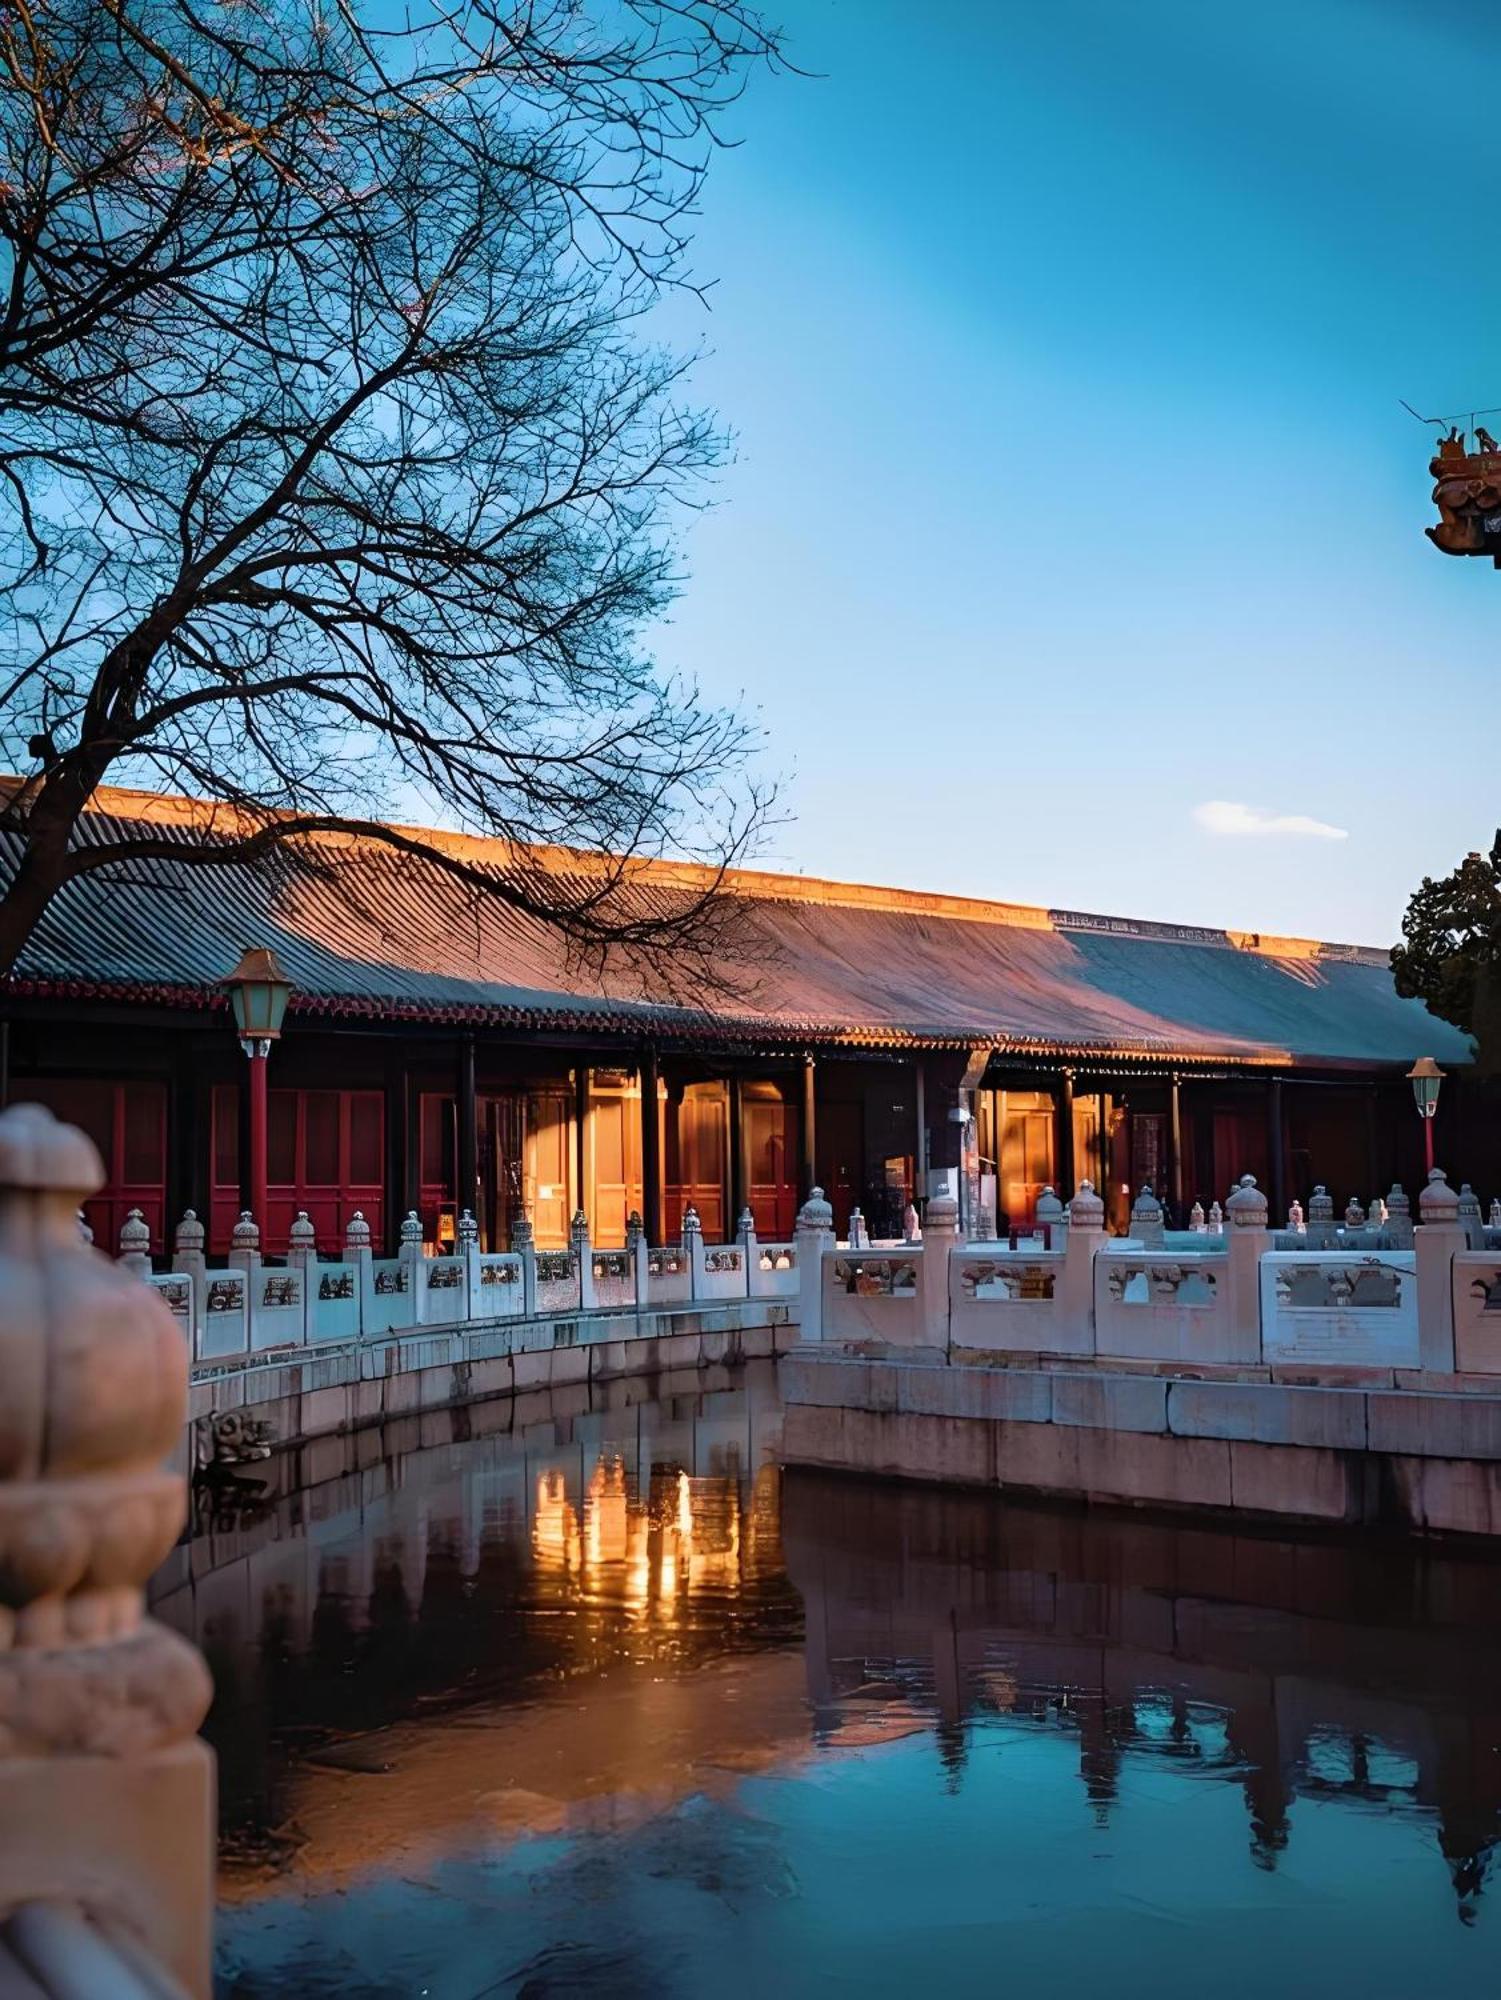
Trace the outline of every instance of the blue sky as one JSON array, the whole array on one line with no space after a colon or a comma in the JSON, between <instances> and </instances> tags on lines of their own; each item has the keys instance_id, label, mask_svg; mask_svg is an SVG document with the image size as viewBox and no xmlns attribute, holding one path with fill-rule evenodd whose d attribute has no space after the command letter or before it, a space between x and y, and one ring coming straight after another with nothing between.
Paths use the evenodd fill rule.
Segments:
<instances>
[{"instance_id":1,"label":"blue sky","mask_svg":"<svg viewBox=\"0 0 1501 2000\"><path fill-rule=\"evenodd\" d=\"M1233 8L1176 0L782 0L791 55L816 77L760 85L734 117L739 146L714 162L695 257L714 285L709 311L680 302L666 317L675 340L707 343L694 383L738 437L714 510L687 531L685 595L653 642L662 662L761 709L793 819L774 834L765 861L817 874L1191 922L1389 942L1411 886L1489 840L1501 817L1494 739L1501 573L1432 549L1428 438L1397 399L1437 412L1501 404L1501 260L1489 214L1500 169L1501 18L1398 0L1268 0ZM1337 827L1347 836L1245 830L1261 814Z\"/></svg>"}]
</instances>

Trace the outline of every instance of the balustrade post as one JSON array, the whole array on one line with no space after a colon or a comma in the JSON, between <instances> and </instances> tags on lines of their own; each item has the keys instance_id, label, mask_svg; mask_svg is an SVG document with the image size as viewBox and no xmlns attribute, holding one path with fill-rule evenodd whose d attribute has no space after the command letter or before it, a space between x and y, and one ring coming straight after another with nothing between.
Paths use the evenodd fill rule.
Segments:
<instances>
[{"instance_id":1,"label":"balustrade post","mask_svg":"<svg viewBox=\"0 0 1501 2000\"><path fill-rule=\"evenodd\" d=\"M1104 1244L1104 1204L1088 1178L1082 1180L1068 1207L1068 1223L1063 1268L1057 1290L1061 1323L1070 1335L1076 1327L1088 1334L1086 1352L1093 1353L1097 1344L1094 1296L1096 1251Z\"/></svg>"},{"instance_id":2,"label":"balustrade post","mask_svg":"<svg viewBox=\"0 0 1501 2000\"><path fill-rule=\"evenodd\" d=\"M466 1322L478 1316L481 1308L481 1291L479 1261L479 1226L471 1210L466 1208L461 1211L456 1227L455 1249L462 1262L463 1316Z\"/></svg>"},{"instance_id":3,"label":"balustrade post","mask_svg":"<svg viewBox=\"0 0 1501 2000\"><path fill-rule=\"evenodd\" d=\"M833 1212L820 1187L814 1186L798 1213L794 1235L798 1279L800 1340L816 1342L822 1340L822 1272L825 1253L834 1248Z\"/></svg>"},{"instance_id":4,"label":"balustrade post","mask_svg":"<svg viewBox=\"0 0 1501 2000\"><path fill-rule=\"evenodd\" d=\"M581 1207L573 1216L570 1229L570 1249L578 1270L581 1310L593 1309L597 1303L597 1292L594 1277L589 1222Z\"/></svg>"},{"instance_id":5,"label":"balustrade post","mask_svg":"<svg viewBox=\"0 0 1501 2000\"><path fill-rule=\"evenodd\" d=\"M425 1244L420 1214L415 1209L409 1211L400 1226L397 1255L405 1280L405 1295L409 1301L410 1323L416 1325L421 1317L421 1268L425 1258Z\"/></svg>"},{"instance_id":6,"label":"balustrade post","mask_svg":"<svg viewBox=\"0 0 1501 2000\"><path fill-rule=\"evenodd\" d=\"M1034 1230L1039 1239L1050 1251L1063 1253L1067 1240L1067 1211L1050 1183L1042 1189L1034 1208Z\"/></svg>"},{"instance_id":7,"label":"balustrade post","mask_svg":"<svg viewBox=\"0 0 1501 2000\"><path fill-rule=\"evenodd\" d=\"M1129 1235L1150 1250L1161 1248L1164 1243L1164 1210L1149 1186L1143 1186L1131 1210Z\"/></svg>"},{"instance_id":8,"label":"balustrade post","mask_svg":"<svg viewBox=\"0 0 1501 2000\"><path fill-rule=\"evenodd\" d=\"M1334 1203L1325 1186L1321 1184L1315 1187L1308 1204L1306 1223L1306 1247L1311 1250L1324 1250L1334 1246Z\"/></svg>"},{"instance_id":9,"label":"balustrade post","mask_svg":"<svg viewBox=\"0 0 1501 2000\"><path fill-rule=\"evenodd\" d=\"M959 1240L959 1203L950 1195L935 1195L927 1204L921 1251L915 1255L919 1315L924 1344L947 1352L949 1344L949 1260Z\"/></svg>"},{"instance_id":10,"label":"balustrade post","mask_svg":"<svg viewBox=\"0 0 1501 2000\"><path fill-rule=\"evenodd\" d=\"M1419 1333L1419 1363L1422 1370L1445 1374L1455 1373L1456 1359L1453 1296L1453 1257L1467 1246L1465 1232L1459 1222L1459 1197L1449 1185L1442 1169L1432 1168L1419 1199L1420 1223L1415 1232L1415 1259Z\"/></svg>"},{"instance_id":11,"label":"balustrade post","mask_svg":"<svg viewBox=\"0 0 1501 2000\"><path fill-rule=\"evenodd\" d=\"M362 1339L367 1336L369 1308L373 1295L373 1257L370 1225L360 1210L352 1214L345 1231L344 1261L355 1267L355 1294L359 1304L359 1334Z\"/></svg>"},{"instance_id":12,"label":"balustrade post","mask_svg":"<svg viewBox=\"0 0 1501 2000\"><path fill-rule=\"evenodd\" d=\"M701 1221L695 1208L690 1204L685 1207L682 1221L681 1242L690 1277L690 1298L696 1301L705 1297L705 1275L704 1248Z\"/></svg>"},{"instance_id":13,"label":"balustrade post","mask_svg":"<svg viewBox=\"0 0 1501 2000\"><path fill-rule=\"evenodd\" d=\"M318 1334L317 1319L317 1262L316 1231L306 1211L297 1211L288 1233L287 1269L296 1274L301 1294L304 1342L316 1340Z\"/></svg>"},{"instance_id":14,"label":"balustrade post","mask_svg":"<svg viewBox=\"0 0 1501 2000\"><path fill-rule=\"evenodd\" d=\"M193 1209L187 1208L175 1232L171 1271L190 1278L193 1304L193 1324L195 1353L203 1328L207 1291L207 1260L205 1252L205 1228Z\"/></svg>"},{"instance_id":15,"label":"balustrade post","mask_svg":"<svg viewBox=\"0 0 1501 2000\"><path fill-rule=\"evenodd\" d=\"M861 1209L855 1205L850 1212L847 1237L848 1248L852 1251L870 1249L870 1240L867 1227Z\"/></svg>"},{"instance_id":16,"label":"balustrade post","mask_svg":"<svg viewBox=\"0 0 1501 2000\"><path fill-rule=\"evenodd\" d=\"M538 1310L538 1286L537 1263L533 1225L528 1217L522 1216L512 1222L511 1233L512 1251L520 1256L522 1277L522 1314L527 1319L535 1318Z\"/></svg>"},{"instance_id":17,"label":"balustrade post","mask_svg":"<svg viewBox=\"0 0 1501 2000\"><path fill-rule=\"evenodd\" d=\"M4 1385L5 1436L0 1455L0 1918L28 1906L81 1905L124 1955L162 1969L160 1980L129 1979L132 1992L172 1982L195 2000L209 1996L215 1877L214 1760L196 1733L210 1702L210 1678L196 1649L144 1613L144 1585L177 1539L186 1511L186 1481L166 1465L183 1448L189 1353L157 1292L80 1240L76 1209L105 1179L98 1153L86 1136L29 1103L0 1113L0 1380ZM67 1990L104 1994L84 1976Z\"/></svg>"},{"instance_id":18,"label":"balustrade post","mask_svg":"<svg viewBox=\"0 0 1501 2000\"><path fill-rule=\"evenodd\" d=\"M1458 1197L1457 1218L1458 1224L1465 1232L1467 1249L1473 1250L1484 1250L1484 1227L1479 1198L1469 1183L1462 1183Z\"/></svg>"},{"instance_id":19,"label":"balustrade post","mask_svg":"<svg viewBox=\"0 0 1501 2000\"><path fill-rule=\"evenodd\" d=\"M1414 1230L1409 1199L1400 1184L1394 1184L1386 1199L1387 1216L1386 1227L1388 1246L1394 1249L1412 1249L1414 1245Z\"/></svg>"},{"instance_id":20,"label":"balustrade post","mask_svg":"<svg viewBox=\"0 0 1501 2000\"><path fill-rule=\"evenodd\" d=\"M649 1277L648 1244L642 1216L638 1211L632 1210L628 1215L626 1229L626 1249L633 1280L636 1310L638 1314L646 1310L649 1302Z\"/></svg>"},{"instance_id":21,"label":"balustrade post","mask_svg":"<svg viewBox=\"0 0 1501 2000\"><path fill-rule=\"evenodd\" d=\"M137 1276L146 1277L152 1275L153 1267L150 1252L150 1231L139 1208L132 1208L120 1230L118 1263L121 1267Z\"/></svg>"},{"instance_id":22,"label":"balustrade post","mask_svg":"<svg viewBox=\"0 0 1501 2000\"><path fill-rule=\"evenodd\" d=\"M748 1206L742 1209L737 1226L737 1239L743 1259L746 1297L756 1296L755 1276L759 1261L759 1250L755 1220L751 1210Z\"/></svg>"},{"instance_id":23,"label":"balustrade post","mask_svg":"<svg viewBox=\"0 0 1501 2000\"><path fill-rule=\"evenodd\" d=\"M1253 1176L1245 1175L1228 1199L1225 1212L1228 1263L1227 1280L1229 1324L1229 1360L1259 1362L1262 1357L1260 1274L1261 1259L1272 1247L1268 1225L1268 1205Z\"/></svg>"}]
</instances>

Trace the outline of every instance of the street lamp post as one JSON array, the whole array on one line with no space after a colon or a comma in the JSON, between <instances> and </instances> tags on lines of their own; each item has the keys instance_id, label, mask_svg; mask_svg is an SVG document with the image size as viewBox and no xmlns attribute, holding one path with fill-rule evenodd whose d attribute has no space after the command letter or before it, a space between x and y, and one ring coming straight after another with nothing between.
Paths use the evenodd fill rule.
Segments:
<instances>
[{"instance_id":1,"label":"street lamp post","mask_svg":"<svg viewBox=\"0 0 1501 2000\"><path fill-rule=\"evenodd\" d=\"M1423 1122L1425 1145L1425 1169L1430 1174L1434 1167L1433 1123L1444 1073L1430 1055L1418 1058L1408 1075L1413 1091L1418 1113Z\"/></svg>"},{"instance_id":2,"label":"street lamp post","mask_svg":"<svg viewBox=\"0 0 1501 2000\"><path fill-rule=\"evenodd\" d=\"M249 1060L249 1184L246 1205L263 1232L267 1230L268 1121L266 1068L272 1042L278 1038L292 988L271 948L247 948L233 972L222 983L230 998L241 1049Z\"/></svg>"}]
</instances>

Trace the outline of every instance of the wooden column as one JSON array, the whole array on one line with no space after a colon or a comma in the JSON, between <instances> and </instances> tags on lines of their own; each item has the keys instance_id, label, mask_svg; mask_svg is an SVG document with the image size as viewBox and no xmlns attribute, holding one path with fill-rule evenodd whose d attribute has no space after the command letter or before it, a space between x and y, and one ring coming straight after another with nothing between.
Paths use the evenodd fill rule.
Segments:
<instances>
[{"instance_id":1,"label":"wooden column","mask_svg":"<svg viewBox=\"0 0 1501 2000\"><path fill-rule=\"evenodd\" d=\"M807 1201L816 1182L816 1075L814 1059L810 1053L803 1058L802 1079L802 1107L800 1141L800 1201Z\"/></svg>"},{"instance_id":2,"label":"wooden column","mask_svg":"<svg viewBox=\"0 0 1501 2000\"><path fill-rule=\"evenodd\" d=\"M1169 1190L1173 1224L1183 1227L1184 1203L1184 1189L1180 1079L1176 1072L1170 1076L1168 1143L1168 1168Z\"/></svg>"},{"instance_id":3,"label":"wooden column","mask_svg":"<svg viewBox=\"0 0 1501 2000\"><path fill-rule=\"evenodd\" d=\"M1058 1097L1058 1134L1057 1157L1058 1194L1065 1204L1071 1199L1076 1189L1076 1165L1074 1156L1074 1072L1070 1067L1062 1071Z\"/></svg>"},{"instance_id":4,"label":"wooden column","mask_svg":"<svg viewBox=\"0 0 1501 2000\"><path fill-rule=\"evenodd\" d=\"M478 1148L477 1137L475 1040L473 1034L466 1034L460 1040L456 1096L457 1161L455 1194L456 1208L455 1224L465 1209L478 1214Z\"/></svg>"},{"instance_id":5,"label":"wooden column","mask_svg":"<svg viewBox=\"0 0 1501 2000\"><path fill-rule=\"evenodd\" d=\"M1377 1094L1377 1085L1373 1082L1367 1084L1365 1094L1367 1141L1368 1192L1364 1197L1367 1204L1381 1192L1381 1166L1379 1154L1379 1128Z\"/></svg>"},{"instance_id":6,"label":"wooden column","mask_svg":"<svg viewBox=\"0 0 1501 2000\"><path fill-rule=\"evenodd\" d=\"M586 1064L578 1063L573 1070L574 1092L574 1145L575 1207L588 1215L592 1212L587 1181L587 1133L589 1090L589 1072Z\"/></svg>"},{"instance_id":7,"label":"wooden column","mask_svg":"<svg viewBox=\"0 0 1501 2000\"><path fill-rule=\"evenodd\" d=\"M743 1128L742 1078L732 1074L727 1081L728 1117L728 1212L724 1234L725 1241L735 1240L741 1212L745 1205L747 1181Z\"/></svg>"},{"instance_id":8,"label":"wooden column","mask_svg":"<svg viewBox=\"0 0 1501 2000\"><path fill-rule=\"evenodd\" d=\"M926 1098L926 1071L924 1058L920 1055L915 1058L915 1119L916 1133L914 1159L914 1177L913 1202L921 1211L927 1196L930 1146L927 1123Z\"/></svg>"},{"instance_id":9,"label":"wooden column","mask_svg":"<svg viewBox=\"0 0 1501 2000\"><path fill-rule=\"evenodd\" d=\"M663 1205L661 1159L661 1134L658 1103L659 1065L656 1049L648 1049L643 1053L639 1068L641 1087L641 1149L643 1188L643 1220L648 1246L661 1247Z\"/></svg>"},{"instance_id":10,"label":"wooden column","mask_svg":"<svg viewBox=\"0 0 1501 2000\"><path fill-rule=\"evenodd\" d=\"M410 1087L404 1048L396 1046L387 1053L384 1100L385 1138L385 1159L382 1246L386 1255L395 1255L402 1217L415 1202L416 1172L414 1121L411 1114Z\"/></svg>"},{"instance_id":11,"label":"wooden column","mask_svg":"<svg viewBox=\"0 0 1501 2000\"><path fill-rule=\"evenodd\" d=\"M1267 1139L1269 1166L1268 1196L1271 1226L1278 1229L1285 1223L1287 1210L1285 1122L1282 1079L1275 1076L1270 1080L1267 1107Z\"/></svg>"}]
</instances>

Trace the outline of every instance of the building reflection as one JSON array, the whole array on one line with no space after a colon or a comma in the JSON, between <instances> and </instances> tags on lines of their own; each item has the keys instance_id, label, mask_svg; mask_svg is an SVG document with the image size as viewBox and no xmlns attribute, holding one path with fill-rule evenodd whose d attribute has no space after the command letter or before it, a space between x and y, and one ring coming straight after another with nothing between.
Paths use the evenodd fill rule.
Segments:
<instances>
[{"instance_id":1,"label":"building reflection","mask_svg":"<svg viewBox=\"0 0 1501 2000\"><path fill-rule=\"evenodd\" d=\"M1068 1734L1076 1741L1083 1805L1108 1820L1130 1760L1163 1760L1212 1782L1238 1784L1245 1801L1250 1861L1271 1870L1295 1840L1295 1806L1302 1799L1419 1816L1434 1827L1464 1921L1471 1919L1501 1834L1501 1601L1494 1561L1481 1555L1336 1540L1297 1543L1150 1520L998 1504L991 1498L796 1474L784 1482L783 1532L790 1572L806 1605L808 1690L817 1736L830 1749L928 1728L950 1785L960 1784L974 1732L999 1719Z\"/></svg>"},{"instance_id":2,"label":"building reflection","mask_svg":"<svg viewBox=\"0 0 1501 2000\"><path fill-rule=\"evenodd\" d=\"M1300 1803L1410 1815L1437 1840L1463 1917L1473 1916L1501 1830L1501 1601L1494 1561L1452 1553L1266 1538L777 1471L775 1374L769 1367L702 1394L652 1403L533 1398L325 1443L269 1462L273 1483L238 1515L227 1495L158 1576L154 1608L204 1646L219 1688L208 1731L219 1753L226 1852L269 1873L308 1866L309 1825L331 1853L352 1825L338 1787L347 1772L403 1768L406 1788L362 1840L441 1838L513 1787L518 1756L540 1777L503 1811L523 1817L575 1803L702 1787L708 1773L774 1769L913 1737L930 1743L945 1786L963 1790L977 1733L996 1726L1048 1733L1076 1746L1080 1816L1106 1824L1135 1767L1157 1763L1243 1797L1248 1863L1272 1871L1297 1847ZM699 1669L743 1663L737 1694Z\"/></svg>"}]
</instances>

